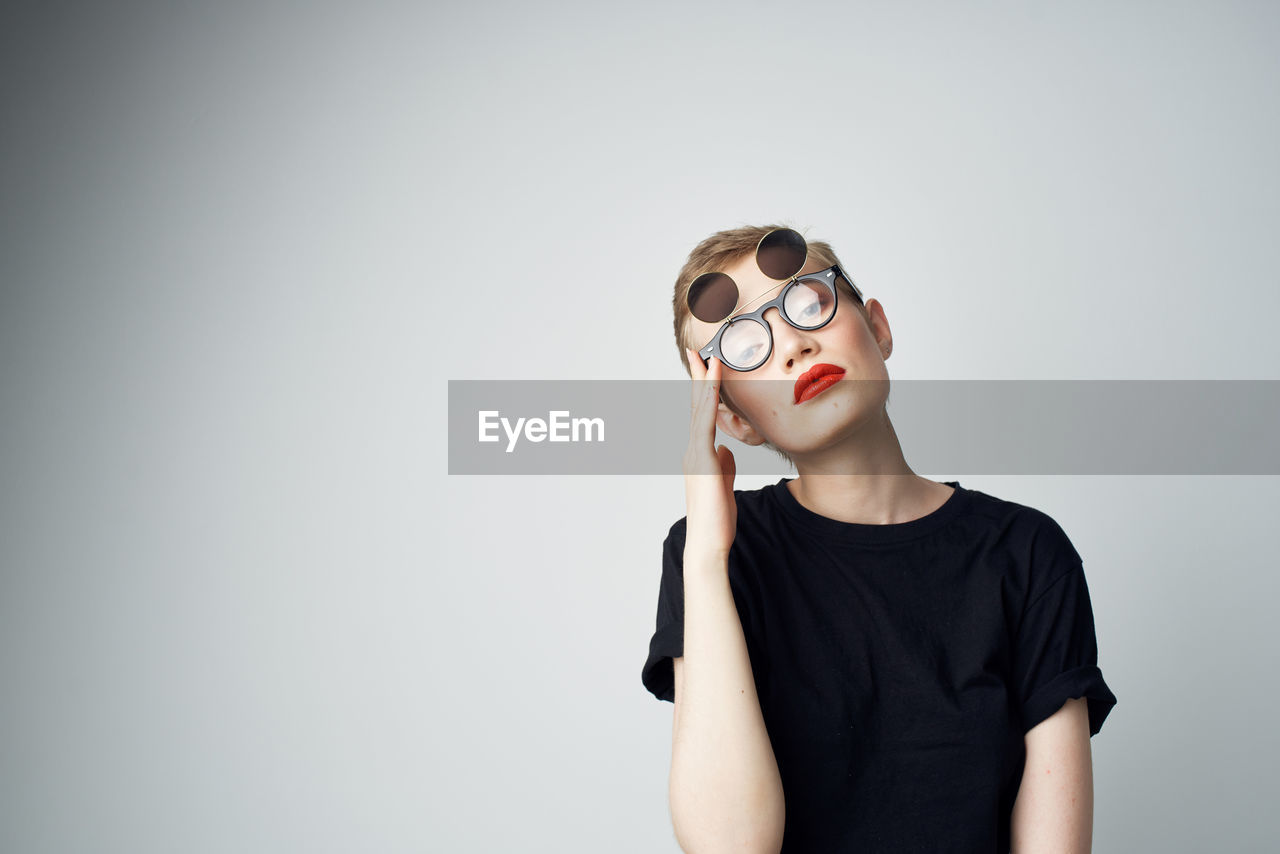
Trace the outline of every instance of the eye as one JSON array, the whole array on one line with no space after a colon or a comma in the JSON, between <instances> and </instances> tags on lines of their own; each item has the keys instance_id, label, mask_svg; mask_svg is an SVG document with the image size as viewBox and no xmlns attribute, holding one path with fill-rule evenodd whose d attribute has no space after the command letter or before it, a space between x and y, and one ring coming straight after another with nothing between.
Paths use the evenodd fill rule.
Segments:
<instances>
[{"instance_id":1,"label":"eye","mask_svg":"<svg viewBox=\"0 0 1280 854\"><path fill-rule=\"evenodd\" d=\"M798 320L811 320L821 315L822 307L817 295L806 289L802 290L798 289L794 299L789 300L788 313Z\"/></svg>"},{"instance_id":2,"label":"eye","mask_svg":"<svg viewBox=\"0 0 1280 854\"><path fill-rule=\"evenodd\" d=\"M763 349L763 344L758 343L740 348L732 357L731 360L734 364L744 365L753 363L759 356Z\"/></svg>"},{"instance_id":3,"label":"eye","mask_svg":"<svg viewBox=\"0 0 1280 854\"><path fill-rule=\"evenodd\" d=\"M785 298L786 316L796 324L803 327L814 328L818 327L829 317L834 308L834 301L825 284L803 280L788 292Z\"/></svg>"},{"instance_id":4,"label":"eye","mask_svg":"<svg viewBox=\"0 0 1280 854\"><path fill-rule=\"evenodd\" d=\"M756 320L744 319L730 325L721 336L721 347L727 362L740 367L753 364L768 350L769 334L763 324Z\"/></svg>"}]
</instances>

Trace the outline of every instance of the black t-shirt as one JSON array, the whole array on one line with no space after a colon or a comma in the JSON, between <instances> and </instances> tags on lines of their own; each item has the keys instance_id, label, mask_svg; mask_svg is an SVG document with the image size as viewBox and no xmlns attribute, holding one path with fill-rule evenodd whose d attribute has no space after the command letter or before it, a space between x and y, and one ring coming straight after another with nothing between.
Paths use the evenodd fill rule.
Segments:
<instances>
[{"instance_id":1,"label":"black t-shirt","mask_svg":"<svg viewBox=\"0 0 1280 854\"><path fill-rule=\"evenodd\" d=\"M1059 524L1041 511L959 486L936 512L898 525L843 523L805 509L788 490L785 479L759 490L737 490L738 523L728 565L730 585L744 631L764 719L777 761L787 802L783 854L877 851L1009 852L1011 813L1025 762L1024 734L1072 698L1087 697L1091 736L1098 732L1116 700L1097 665L1095 626L1081 558ZM655 630L641 677L646 688L661 700L674 701L672 658L683 654L683 553L686 519L674 523L665 542Z\"/></svg>"}]
</instances>

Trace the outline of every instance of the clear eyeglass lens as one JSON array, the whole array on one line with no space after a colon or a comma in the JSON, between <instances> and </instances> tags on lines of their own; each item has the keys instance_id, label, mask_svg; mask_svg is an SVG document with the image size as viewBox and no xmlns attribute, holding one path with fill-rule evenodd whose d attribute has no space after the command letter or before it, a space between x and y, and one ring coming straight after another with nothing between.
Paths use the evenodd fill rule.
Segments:
<instances>
[{"instance_id":1,"label":"clear eyeglass lens","mask_svg":"<svg viewBox=\"0 0 1280 854\"><path fill-rule=\"evenodd\" d=\"M731 323L725 330L720 340L721 356L726 363L737 368L748 368L760 362L767 352L769 345L768 332L762 324L754 320L739 320Z\"/></svg>"},{"instance_id":2,"label":"clear eyeglass lens","mask_svg":"<svg viewBox=\"0 0 1280 854\"><path fill-rule=\"evenodd\" d=\"M834 293L822 281L802 279L789 288L783 302L787 317L795 325L802 328L816 328L831 318L835 305Z\"/></svg>"}]
</instances>

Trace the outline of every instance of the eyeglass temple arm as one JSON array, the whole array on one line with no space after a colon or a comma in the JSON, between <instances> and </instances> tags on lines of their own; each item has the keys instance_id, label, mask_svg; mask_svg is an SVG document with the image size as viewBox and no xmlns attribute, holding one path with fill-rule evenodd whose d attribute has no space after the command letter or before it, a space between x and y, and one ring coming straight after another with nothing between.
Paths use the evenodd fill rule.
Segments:
<instances>
[{"instance_id":1,"label":"eyeglass temple arm","mask_svg":"<svg viewBox=\"0 0 1280 854\"><path fill-rule=\"evenodd\" d=\"M834 265L837 272L838 277L843 278L850 286L859 302L865 302L863 295L860 289L852 279L844 270L840 265Z\"/></svg>"}]
</instances>

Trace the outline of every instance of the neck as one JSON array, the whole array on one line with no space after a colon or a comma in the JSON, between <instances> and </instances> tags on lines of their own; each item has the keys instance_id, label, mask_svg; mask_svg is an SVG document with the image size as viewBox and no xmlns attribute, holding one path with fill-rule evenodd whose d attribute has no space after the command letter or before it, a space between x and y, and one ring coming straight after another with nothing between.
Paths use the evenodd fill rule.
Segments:
<instances>
[{"instance_id":1,"label":"neck","mask_svg":"<svg viewBox=\"0 0 1280 854\"><path fill-rule=\"evenodd\" d=\"M866 524L897 524L919 518L939 508L954 491L951 487L916 475L906 462L896 433L886 411L882 409L875 418L837 443L814 454L792 454L799 475L787 485L794 497L809 510L835 520Z\"/></svg>"}]
</instances>

